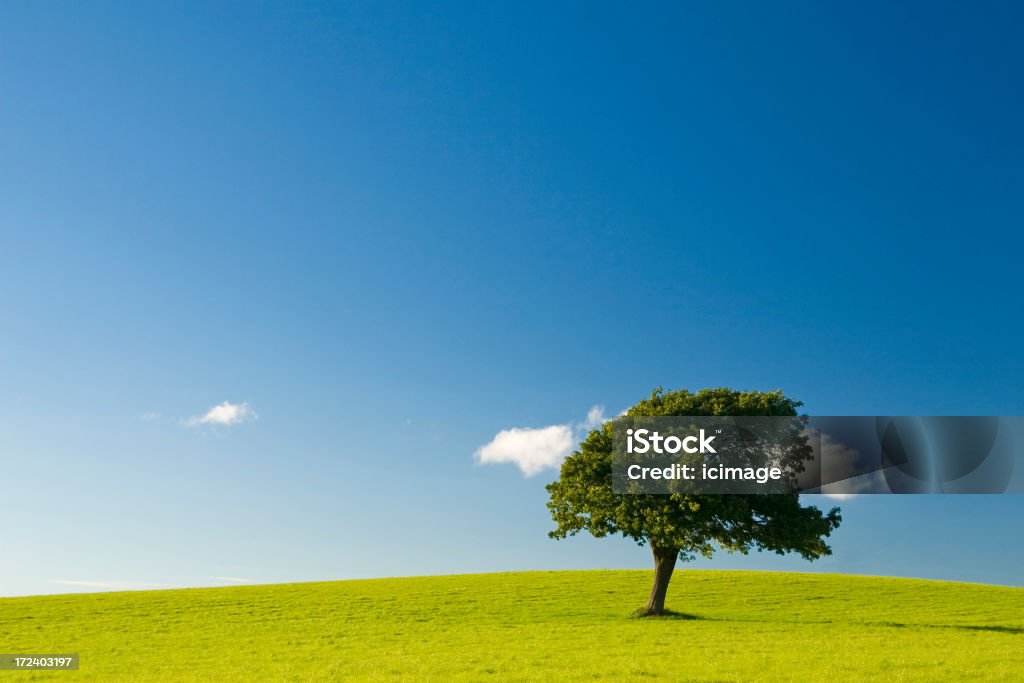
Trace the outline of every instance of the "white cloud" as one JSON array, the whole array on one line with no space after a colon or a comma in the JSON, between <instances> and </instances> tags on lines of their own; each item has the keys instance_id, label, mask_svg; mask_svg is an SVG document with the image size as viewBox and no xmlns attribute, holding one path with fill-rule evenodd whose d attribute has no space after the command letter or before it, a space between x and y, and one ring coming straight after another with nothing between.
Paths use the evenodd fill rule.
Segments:
<instances>
[{"instance_id":1,"label":"white cloud","mask_svg":"<svg viewBox=\"0 0 1024 683\"><path fill-rule=\"evenodd\" d=\"M151 422L160 420L162 416L160 412L144 412L140 417L141 421Z\"/></svg>"},{"instance_id":2,"label":"white cloud","mask_svg":"<svg viewBox=\"0 0 1024 683\"><path fill-rule=\"evenodd\" d=\"M586 419L582 425L588 430L595 429L608 421L604 414L604 406L599 405L595 405L588 411Z\"/></svg>"},{"instance_id":3,"label":"white cloud","mask_svg":"<svg viewBox=\"0 0 1024 683\"><path fill-rule=\"evenodd\" d=\"M838 500L848 500L866 494L887 494L892 492L885 478L885 474L881 469L865 474L825 485L821 487L821 493L826 496Z\"/></svg>"},{"instance_id":4,"label":"white cloud","mask_svg":"<svg viewBox=\"0 0 1024 683\"><path fill-rule=\"evenodd\" d=\"M554 425L537 429L527 429L513 428L499 432L492 441L477 450L475 456L480 464L514 463L522 472L524 476L530 477L545 469L557 467L574 446L573 430L567 425Z\"/></svg>"},{"instance_id":5,"label":"white cloud","mask_svg":"<svg viewBox=\"0 0 1024 683\"><path fill-rule=\"evenodd\" d=\"M864 457L860 452L835 439L824 431L821 435L821 473L822 481L826 482L820 489L822 495L835 500L850 500L863 494L891 492L881 470L875 470L862 474L856 474L864 469L862 462Z\"/></svg>"},{"instance_id":6,"label":"white cloud","mask_svg":"<svg viewBox=\"0 0 1024 683\"><path fill-rule=\"evenodd\" d=\"M514 463L526 477L531 477L546 469L556 469L588 431L596 428L608 421L604 414L604 406L594 405L588 412L584 422L548 426L541 428L513 428L500 431L492 441L476 450L475 459L481 464Z\"/></svg>"},{"instance_id":7,"label":"white cloud","mask_svg":"<svg viewBox=\"0 0 1024 683\"><path fill-rule=\"evenodd\" d=\"M231 426L255 420L259 417L252 409L248 402L235 404L226 401L209 409L204 415L191 417L185 423L190 426L209 425L218 426Z\"/></svg>"},{"instance_id":8,"label":"white cloud","mask_svg":"<svg viewBox=\"0 0 1024 683\"><path fill-rule=\"evenodd\" d=\"M235 583L250 583L253 581L250 579L238 577L220 576L213 576L212 579L224 582Z\"/></svg>"}]
</instances>

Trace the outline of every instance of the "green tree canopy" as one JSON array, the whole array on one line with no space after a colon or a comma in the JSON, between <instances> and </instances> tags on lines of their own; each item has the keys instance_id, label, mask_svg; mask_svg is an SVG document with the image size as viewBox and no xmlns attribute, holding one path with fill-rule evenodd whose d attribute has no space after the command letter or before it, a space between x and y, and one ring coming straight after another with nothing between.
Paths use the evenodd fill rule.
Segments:
<instances>
[{"instance_id":1,"label":"green tree canopy","mask_svg":"<svg viewBox=\"0 0 1024 683\"><path fill-rule=\"evenodd\" d=\"M598 538L617 533L652 548L655 564L655 581L644 613L655 615L663 613L668 586L677 559L689 560L699 555L710 557L717 548L747 554L751 549L772 551L781 554L796 552L809 561L832 553L824 540L842 521L837 507L826 513L815 507L801 507L798 494L697 495L693 494L615 494L612 487L612 422L591 431L575 451L562 464L559 479L546 487L550 495L548 506L558 527L548 535L559 539L585 531ZM741 392L723 388L706 389L693 393L685 390L666 392L659 389L627 411L630 416L797 416L800 403L784 396L782 392Z\"/></svg>"}]
</instances>

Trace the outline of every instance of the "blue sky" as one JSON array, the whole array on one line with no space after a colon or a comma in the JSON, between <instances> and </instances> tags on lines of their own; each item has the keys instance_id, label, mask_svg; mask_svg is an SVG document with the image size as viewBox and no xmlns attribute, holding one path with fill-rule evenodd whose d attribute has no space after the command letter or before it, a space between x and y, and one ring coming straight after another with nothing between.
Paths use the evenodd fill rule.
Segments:
<instances>
[{"instance_id":1,"label":"blue sky","mask_svg":"<svg viewBox=\"0 0 1024 683\"><path fill-rule=\"evenodd\" d=\"M1020 6L754 4L699 8L671 5L539 4L55 3L7 2L0 7L0 457L5 473L0 524L8 549L0 560L0 594L522 569L649 566L648 552L624 541L550 541L545 486L553 470L525 479L513 465L478 465L473 454L501 430L579 423L596 404L615 414L656 387L784 389L814 414L1023 414L1020 271L1024 145ZM1021 496L890 497L846 500L834 556L814 564L775 556L719 557L705 566L895 574L1021 585L1024 550L1006 538L1024 514ZM225 400L252 412L236 425L194 423Z\"/></svg>"}]
</instances>

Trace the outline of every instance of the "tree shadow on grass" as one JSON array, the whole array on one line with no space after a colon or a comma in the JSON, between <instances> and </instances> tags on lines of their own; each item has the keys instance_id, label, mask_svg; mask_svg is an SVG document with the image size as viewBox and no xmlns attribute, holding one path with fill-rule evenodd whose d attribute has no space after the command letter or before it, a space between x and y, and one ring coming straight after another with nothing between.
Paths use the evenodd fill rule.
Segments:
<instances>
[{"instance_id":1,"label":"tree shadow on grass","mask_svg":"<svg viewBox=\"0 0 1024 683\"><path fill-rule=\"evenodd\" d=\"M953 628L961 630L978 631L985 631L1003 633L1018 635L1024 634L1024 627L1013 626L991 625L939 625L938 628Z\"/></svg>"},{"instance_id":2,"label":"tree shadow on grass","mask_svg":"<svg viewBox=\"0 0 1024 683\"><path fill-rule=\"evenodd\" d=\"M644 608L640 608L629 614L630 618L657 620L701 620L705 618L700 616L666 609L660 615L652 615L647 613Z\"/></svg>"},{"instance_id":3,"label":"tree shadow on grass","mask_svg":"<svg viewBox=\"0 0 1024 683\"><path fill-rule=\"evenodd\" d=\"M878 622L867 622L823 620L819 621L789 620L761 619L732 619L717 617L703 617L691 615L680 614L677 618L739 623L776 623L837 625L842 624L889 628L932 629L944 629L1001 633L1013 635L1024 635L1024 626L991 624L987 625L971 624L947 624L907 623L886 621ZM635 612L633 616L644 616Z\"/></svg>"},{"instance_id":4,"label":"tree shadow on grass","mask_svg":"<svg viewBox=\"0 0 1024 683\"><path fill-rule=\"evenodd\" d=\"M973 631L982 631L1002 633L1017 635L1024 634L1024 627L1019 626L997 625L955 624L899 623L901 622L866 622L866 625L887 627L888 628L915 628L938 629L947 629Z\"/></svg>"}]
</instances>

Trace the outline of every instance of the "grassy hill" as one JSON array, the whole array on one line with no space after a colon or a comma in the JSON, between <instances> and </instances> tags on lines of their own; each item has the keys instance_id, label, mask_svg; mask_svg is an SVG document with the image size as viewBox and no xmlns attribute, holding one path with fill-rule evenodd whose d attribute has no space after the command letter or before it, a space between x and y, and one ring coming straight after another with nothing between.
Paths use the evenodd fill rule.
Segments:
<instances>
[{"instance_id":1,"label":"grassy hill","mask_svg":"<svg viewBox=\"0 0 1024 683\"><path fill-rule=\"evenodd\" d=\"M415 680L616 681L637 679L670 681L1021 680L1024 675L1024 589L914 580L830 575L747 572L677 571L669 595L669 606L686 616L639 619L629 613L645 601L651 575L641 570L513 573L0 599L0 651L11 653L78 652L82 658L79 672L0 672L0 679L37 680Z\"/></svg>"}]
</instances>

